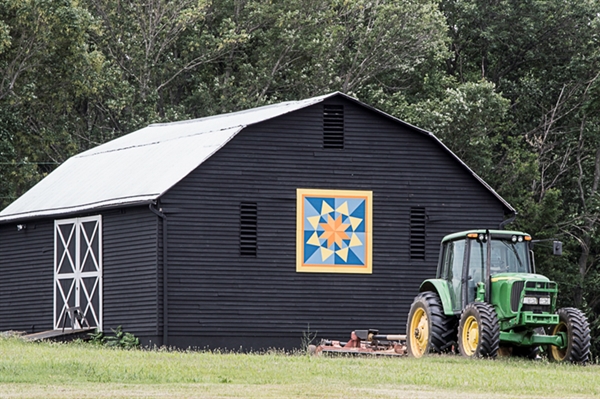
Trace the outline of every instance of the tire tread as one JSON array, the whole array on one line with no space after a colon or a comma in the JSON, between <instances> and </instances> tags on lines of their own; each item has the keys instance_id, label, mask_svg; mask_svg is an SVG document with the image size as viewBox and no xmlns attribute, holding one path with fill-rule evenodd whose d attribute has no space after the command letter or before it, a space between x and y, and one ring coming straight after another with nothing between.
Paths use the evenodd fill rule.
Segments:
<instances>
[{"instance_id":1,"label":"tire tread","mask_svg":"<svg viewBox=\"0 0 600 399\"><path fill-rule=\"evenodd\" d=\"M463 311L459 331L460 335L463 328L464 318L463 316L468 312L473 312L475 313L480 324L479 333L479 344L473 357L477 357L496 358L498 353L500 341L500 327L497 315L492 305L484 302L474 302L467 305Z\"/></svg>"},{"instance_id":2,"label":"tire tread","mask_svg":"<svg viewBox=\"0 0 600 399\"><path fill-rule=\"evenodd\" d=\"M564 360L576 363L584 363L588 362L590 358L591 338L589 324L586 317L581 310L571 307L558 309L557 314L558 314L566 319L568 329L571 333L569 337L567 356Z\"/></svg>"},{"instance_id":3,"label":"tire tread","mask_svg":"<svg viewBox=\"0 0 600 399\"><path fill-rule=\"evenodd\" d=\"M444 313L441 299L437 293L430 291L426 291L417 295L413 302L407 323L407 337L412 333L409 331L410 321L410 317L414 306L418 303L424 304L429 310L430 326L429 352L440 353L446 352L456 341L456 318L448 316Z\"/></svg>"}]
</instances>

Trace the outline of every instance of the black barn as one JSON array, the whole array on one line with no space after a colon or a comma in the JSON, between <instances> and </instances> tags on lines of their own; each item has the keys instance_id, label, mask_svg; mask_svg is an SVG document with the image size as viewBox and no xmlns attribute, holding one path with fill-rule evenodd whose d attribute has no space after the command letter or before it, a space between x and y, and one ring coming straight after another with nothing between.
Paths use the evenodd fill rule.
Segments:
<instances>
[{"instance_id":1,"label":"black barn","mask_svg":"<svg viewBox=\"0 0 600 399\"><path fill-rule=\"evenodd\" d=\"M408 309L421 281L435 275L440 239L447 233L472 228L495 228L515 210L430 133L410 125L338 92L324 96L195 120L164 124L155 124L72 157L0 213L0 330L44 331L59 328L68 307L80 306L89 322L108 332L120 325L149 344L204 348L299 348L304 333L317 332L319 337L346 338L352 329L376 328L385 333L404 333Z\"/></svg>"}]
</instances>

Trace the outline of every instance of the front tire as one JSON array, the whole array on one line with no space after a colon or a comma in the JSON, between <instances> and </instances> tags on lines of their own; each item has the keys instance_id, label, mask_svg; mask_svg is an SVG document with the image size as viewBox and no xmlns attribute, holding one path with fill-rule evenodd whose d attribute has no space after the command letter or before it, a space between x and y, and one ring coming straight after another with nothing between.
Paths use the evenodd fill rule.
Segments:
<instances>
[{"instance_id":1,"label":"front tire","mask_svg":"<svg viewBox=\"0 0 600 399\"><path fill-rule=\"evenodd\" d=\"M458 333L459 346L460 352L463 356L473 358L485 357L494 358L497 356L499 347L499 336L500 330L497 315L493 307L489 303L475 302L466 306L461 315Z\"/></svg>"},{"instance_id":2,"label":"front tire","mask_svg":"<svg viewBox=\"0 0 600 399\"><path fill-rule=\"evenodd\" d=\"M557 311L559 318L559 324L553 327L549 331L551 335L556 335L560 333L566 333L567 337L567 346L562 349L552 344L549 348L548 355L551 361L566 361L576 363L584 363L589 362L591 341L589 325L586 317L579 309L573 308L562 308Z\"/></svg>"},{"instance_id":3,"label":"front tire","mask_svg":"<svg viewBox=\"0 0 600 399\"><path fill-rule=\"evenodd\" d=\"M439 295L434 292L427 291L416 296L410 310L407 323L407 329L406 333L408 354L414 357L419 358L431 352L440 353L446 350L454 343L455 337L455 319L444 314L442 304Z\"/></svg>"}]
</instances>

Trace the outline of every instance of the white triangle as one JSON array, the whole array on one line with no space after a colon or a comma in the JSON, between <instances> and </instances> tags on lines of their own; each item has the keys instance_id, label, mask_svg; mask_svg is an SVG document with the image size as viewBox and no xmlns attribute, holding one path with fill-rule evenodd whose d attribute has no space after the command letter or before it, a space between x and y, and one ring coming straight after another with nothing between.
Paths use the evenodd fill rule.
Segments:
<instances>
[{"instance_id":1,"label":"white triangle","mask_svg":"<svg viewBox=\"0 0 600 399\"><path fill-rule=\"evenodd\" d=\"M319 216L314 216L312 217L307 217L307 219L313 228L315 229L318 227L319 221L321 217Z\"/></svg>"},{"instance_id":2,"label":"white triangle","mask_svg":"<svg viewBox=\"0 0 600 399\"><path fill-rule=\"evenodd\" d=\"M319 246L321 245L317 234L315 231L307 242L307 244L313 245L315 246Z\"/></svg>"},{"instance_id":3,"label":"white triangle","mask_svg":"<svg viewBox=\"0 0 600 399\"><path fill-rule=\"evenodd\" d=\"M346 201L336 209L337 212L343 215L348 216L349 214L348 205L347 201Z\"/></svg>"},{"instance_id":4,"label":"white triangle","mask_svg":"<svg viewBox=\"0 0 600 399\"><path fill-rule=\"evenodd\" d=\"M349 217L352 227L354 231L358 228L363 221L363 219L354 217Z\"/></svg>"},{"instance_id":5,"label":"white triangle","mask_svg":"<svg viewBox=\"0 0 600 399\"><path fill-rule=\"evenodd\" d=\"M322 205L321 215L324 215L333 212L334 210L331 206L324 201L323 200Z\"/></svg>"},{"instance_id":6,"label":"white triangle","mask_svg":"<svg viewBox=\"0 0 600 399\"><path fill-rule=\"evenodd\" d=\"M351 240L349 244L349 247L354 247L363 245L363 244L360 240L356 234L353 234L351 238Z\"/></svg>"},{"instance_id":7,"label":"white triangle","mask_svg":"<svg viewBox=\"0 0 600 399\"><path fill-rule=\"evenodd\" d=\"M336 250L336 254L345 261L347 261L348 257L348 248L343 248L337 251Z\"/></svg>"},{"instance_id":8,"label":"white triangle","mask_svg":"<svg viewBox=\"0 0 600 399\"><path fill-rule=\"evenodd\" d=\"M334 251L328 249L323 247L320 247L321 251L322 261L324 261L326 260L333 255Z\"/></svg>"}]
</instances>

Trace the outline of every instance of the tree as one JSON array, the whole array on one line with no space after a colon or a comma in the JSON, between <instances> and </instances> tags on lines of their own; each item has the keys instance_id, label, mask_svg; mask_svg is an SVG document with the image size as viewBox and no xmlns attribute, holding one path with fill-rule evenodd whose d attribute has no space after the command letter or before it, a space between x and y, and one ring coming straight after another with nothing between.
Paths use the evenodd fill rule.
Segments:
<instances>
[{"instance_id":1,"label":"tree","mask_svg":"<svg viewBox=\"0 0 600 399\"><path fill-rule=\"evenodd\" d=\"M2 0L0 4L0 69L2 76L0 83L0 162L3 166L2 170L3 184L3 205L8 203L22 193L46 173L69 156L75 147L70 127L74 121L69 117L70 109L78 97L92 90L94 86L89 77L100 55L88 47L87 38L89 30L93 28L92 18L86 10L68 1L14 0Z\"/></svg>"},{"instance_id":2,"label":"tree","mask_svg":"<svg viewBox=\"0 0 600 399\"><path fill-rule=\"evenodd\" d=\"M190 108L215 109L219 112L265 104L283 100L304 98L338 90L358 96L367 102L380 97L378 93L390 95L421 80L416 71L420 66L445 53L445 32L444 21L435 1L405 2L384 1L298 0L280 3L247 0L236 2L222 1L220 9L227 10L239 32L246 32L248 40L231 49L229 54L214 64L210 73L200 74L192 78L197 89L190 98Z\"/></svg>"}]
</instances>

